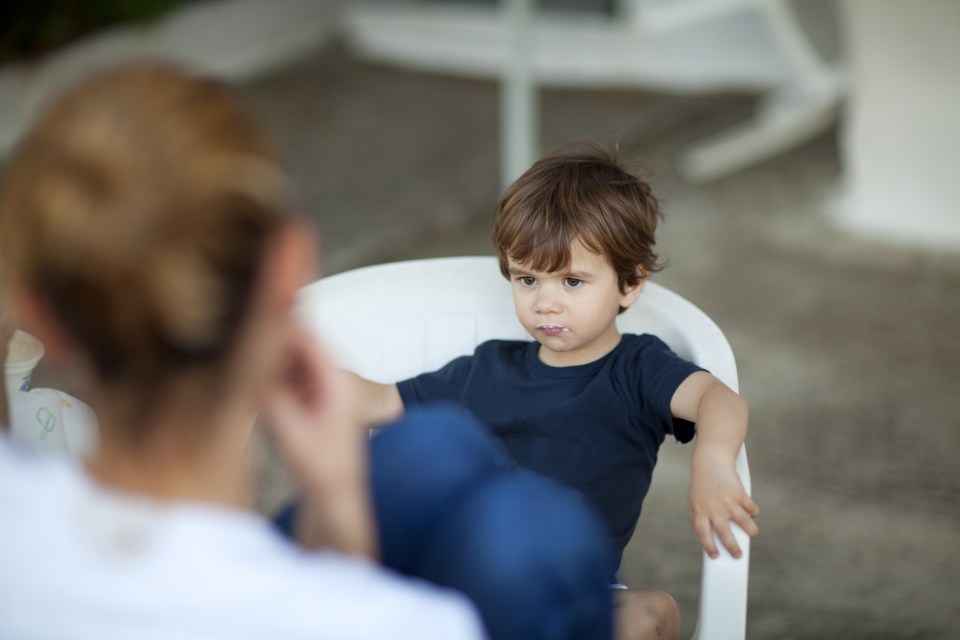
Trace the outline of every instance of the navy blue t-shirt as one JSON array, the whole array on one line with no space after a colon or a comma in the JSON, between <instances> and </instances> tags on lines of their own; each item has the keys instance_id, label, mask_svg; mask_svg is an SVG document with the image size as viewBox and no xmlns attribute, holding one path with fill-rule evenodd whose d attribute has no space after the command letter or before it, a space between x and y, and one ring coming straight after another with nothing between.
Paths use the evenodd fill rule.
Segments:
<instances>
[{"instance_id":1,"label":"navy blue t-shirt","mask_svg":"<svg viewBox=\"0 0 960 640\"><path fill-rule=\"evenodd\" d=\"M442 401L456 402L468 408L500 440L517 464L580 491L605 520L617 549L616 567L634 530L650 483L660 444L669 433L682 443L694 437L694 424L671 417L670 402L677 388L691 374L702 369L676 356L663 341L654 336L625 334L614 351L594 362L579 366L551 367L538 358L539 342L491 340L478 346L473 356L458 357L440 370L397 383L406 408Z\"/></svg>"}]
</instances>

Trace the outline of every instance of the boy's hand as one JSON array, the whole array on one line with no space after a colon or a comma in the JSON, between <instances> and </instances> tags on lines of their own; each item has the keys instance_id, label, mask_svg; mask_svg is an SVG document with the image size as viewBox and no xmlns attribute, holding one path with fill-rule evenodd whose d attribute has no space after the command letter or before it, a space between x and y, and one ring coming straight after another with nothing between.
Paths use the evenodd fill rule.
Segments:
<instances>
[{"instance_id":1,"label":"boy's hand","mask_svg":"<svg viewBox=\"0 0 960 640\"><path fill-rule=\"evenodd\" d=\"M298 520L307 527L298 531L301 543L308 547L329 546L348 553L371 557L375 556L377 544L368 485L367 462L367 435L358 425L356 394L352 380L328 362L307 331L299 330L289 344L288 368L268 397L266 412L266 425L276 438L279 448L289 463L304 495Z\"/></svg>"},{"instance_id":2,"label":"boy's hand","mask_svg":"<svg viewBox=\"0 0 960 640\"><path fill-rule=\"evenodd\" d=\"M708 555L713 559L719 556L714 537L714 531L724 546L734 558L741 558L742 552L731 530L731 523L736 523L752 539L757 537L759 530L754 518L759 514L759 507L747 494L733 466L725 456L713 455L707 451L697 451L694 456L688 499L688 513L694 531Z\"/></svg>"},{"instance_id":3,"label":"boy's hand","mask_svg":"<svg viewBox=\"0 0 960 640\"><path fill-rule=\"evenodd\" d=\"M688 500L689 517L695 533L709 556L714 559L719 555L713 534L716 533L724 547L736 558L741 557L742 552L731 530L731 522L738 524L751 539L758 535L758 527L753 520L759 513L758 506L747 494L735 470L735 460L747 434L748 410L742 398L713 376L705 372L697 372L688 377L679 387L671 400L671 411L673 415L696 423L697 432Z\"/></svg>"}]
</instances>

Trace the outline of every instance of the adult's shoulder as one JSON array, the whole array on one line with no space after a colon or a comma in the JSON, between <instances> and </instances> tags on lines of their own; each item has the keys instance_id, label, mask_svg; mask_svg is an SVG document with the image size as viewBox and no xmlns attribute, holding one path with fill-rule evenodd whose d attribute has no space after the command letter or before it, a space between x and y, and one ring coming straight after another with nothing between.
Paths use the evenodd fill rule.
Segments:
<instances>
[{"instance_id":1,"label":"adult's shoulder","mask_svg":"<svg viewBox=\"0 0 960 640\"><path fill-rule=\"evenodd\" d=\"M7 434L0 432L0 496L5 496L5 500L21 499L29 503L35 503L50 494L52 490L40 490L36 487L53 487L71 483L78 474L76 461L54 454L40 455L28 450L12 440Z\"/></svg>"},{"instance_id":2,"label":"adult's shoulder","mask_svg":"<svg viewBox=\"0 0 960 640\"><path fill-rule=\"evenodd\" d=\"M275 629L271 637L282 638L310 637L302 632L328 637L366 639L389 637L404 640L478 640L483 637L482 625L472 603L458 593L390 572L371 562L332 552L303 552L277 536L266 527L254 524L251 518L246 524L236 523L232 528L236 548L219 551L224 564L217 573L221 576L232 575L235 579L213 598L216 610L251 606L250 617L259 627ZM239 552L259 549L260 562L253 563L239 557ZM218 564L207 561L208 570Z\"/></svg>"},{"instance_id":3,"label":"adult's shoulder","mask_svg":"<svg viewBox=\"0 0 960 640\"><path fill-rule=\"evenodd\" d=\"M375 564L332 553L305 553L278 536L269 523L252 513L195 503L173 503L160 506L148 500L103 490L76 477L78 491L34 491L48 497L30 509L20 508L16 527L0 528L0 564L5 568L0 574L0 637L18 637L17 629L39 629L51 637L68 637L71 629L95 630L98 638L130 637L129 620L138 620L156 632L155 637L268 637L286 640L321 636L361 640L387 637L405 640L473 640L482 637L481 625L470 603L459 595L387 572ZM36 605L42 601L60 611L57 617L37 618ZM57 565L42 562L56 549ZM129 541L118 545L102 544L112 539ZM87 607L71 607L77 600L92 604ZM147 538L151 544L129 544ZM83 508L84 519L73 517ZM205 611L202 622L195 611ZM37 488L54 489L46 483Z\"/></svg>"},{"instance_id":4,"label":"adult's shoulder","mask_svg":"<svg viewBox=\"0 0 960 640\"><path fill-rule=\"evenodd\" d=\"M329 588L322 588L321 602L325 597L330 605L339 602L333 609L353 614L344 617L344 630L349 629L359 637L386 637L419 640L428 638L440 640L478 640L485 636L479 617L473 605L461 594L418 580L391 573L373 564L325 552L312 558L317 576L323 575L323 582ZM330 622L335 616L331 614L326 620Z\"/></svg>"}]
</instances>

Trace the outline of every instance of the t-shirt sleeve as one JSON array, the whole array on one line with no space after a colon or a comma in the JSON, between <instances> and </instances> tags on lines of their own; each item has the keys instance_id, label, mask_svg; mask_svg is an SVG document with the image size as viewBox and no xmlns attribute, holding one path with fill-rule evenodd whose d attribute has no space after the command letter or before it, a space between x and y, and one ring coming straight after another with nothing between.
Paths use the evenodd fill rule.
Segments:
<instances>
[{"instance_id":1,"label":"t-shirt sleeve","mask_svg":"<svg viewBox=\"0 0 960 640\"><path fill-rule=\"evenodd\" d=\"M646 335L641 336L634 363L635 371L635 388L639 393L640 411L644 419L663 426L666 433L671 434L680 442L685 443L693 439L695 432L695 425L689 421L673 417L670 408L671 401L677 389L693 373L705 370L695 364L681 358L672 351L666 343L654 336Z\"/></svg>"},{"instance_id":2,"label":"t-shirt sleeve","mask_svg":"<svg viewBox=\"0 0 960 640\"><path fill-rule=\"evenodd\" d=\"M437 371L422 374L397 383L397 387L405 408L409 409L439 402L458 402L464 388L474 361L474 356L463 356L453 360Z\"/></svg>"}]
</instances>

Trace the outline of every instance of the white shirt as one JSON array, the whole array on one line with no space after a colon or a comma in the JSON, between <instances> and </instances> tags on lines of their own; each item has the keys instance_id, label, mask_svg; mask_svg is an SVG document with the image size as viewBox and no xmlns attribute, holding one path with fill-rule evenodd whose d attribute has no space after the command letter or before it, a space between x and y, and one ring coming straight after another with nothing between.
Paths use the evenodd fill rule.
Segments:
<instances>
[{"instance_id":1,"label":"white shirt","mask_svg":"<svg viewBox=\"0 0 960 640\"><path fill-rule=\"evenodd\" d=\"M275 534L269 523L251 513L188 502L162 503L108 491L94 484L78 466L58 457L36 458L22 453L0 436L0 639L62 638L109 640L152 639L317 639L474 640L484 635L473 608L462 597L426 584L396 577L370 563L329 553L302 553Z\"/></svg>"}]
</instances>

